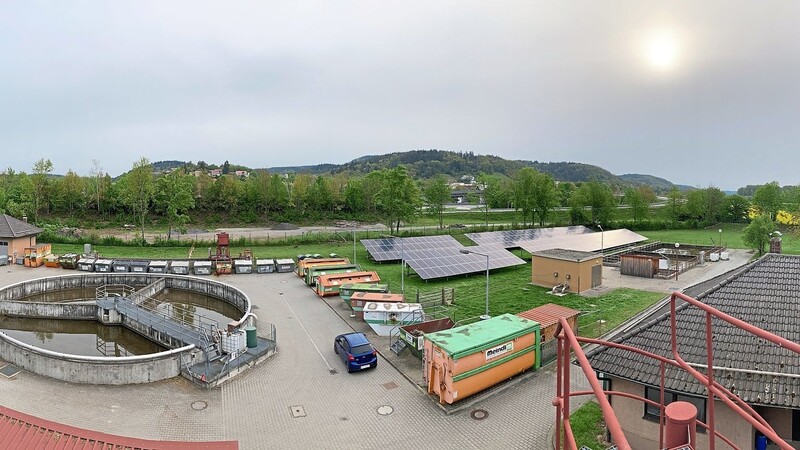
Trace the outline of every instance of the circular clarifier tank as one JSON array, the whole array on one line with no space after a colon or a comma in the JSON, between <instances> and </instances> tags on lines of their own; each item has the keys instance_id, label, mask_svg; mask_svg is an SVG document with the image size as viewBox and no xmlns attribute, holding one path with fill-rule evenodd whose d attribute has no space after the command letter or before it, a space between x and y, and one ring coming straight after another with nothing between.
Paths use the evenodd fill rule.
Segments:
<instances>
[{"instance_id":1,"label":"circular clarifier tank","mask_svg":"<svg viewBox=\"0 0 800 450\"><path fill-rule=\"evenodd\" d=\"M53 378L79 383L102 384L129 384L156 381L177 376L188 363L202 361L206 354L201 350L202 344L213 341L213 330L225 329L228 323L241 321L249 315L251 307L247 295L227 284L198 277L146 274L107 274L88 273L36 279L0 288L0 358L28 371Z\"/></svg>"}]
</instances>

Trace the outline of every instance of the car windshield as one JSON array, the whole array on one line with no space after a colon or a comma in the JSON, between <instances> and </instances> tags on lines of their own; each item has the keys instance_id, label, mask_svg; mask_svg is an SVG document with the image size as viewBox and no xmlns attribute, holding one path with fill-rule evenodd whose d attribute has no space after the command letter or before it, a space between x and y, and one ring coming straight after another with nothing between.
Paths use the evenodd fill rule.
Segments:
<instances>
[{"instance_id":1,"label":"car windshield","mask_svg":"<svg viewBox=\"0 0 800 450\"><path fill-rule=\"evenodd\" d=\"M370 344L362 344L364 345L359 345L352 348L351 351L352 354L357 355L368 353L372 353L373 349Z\"/></svg>"}]
</instances>

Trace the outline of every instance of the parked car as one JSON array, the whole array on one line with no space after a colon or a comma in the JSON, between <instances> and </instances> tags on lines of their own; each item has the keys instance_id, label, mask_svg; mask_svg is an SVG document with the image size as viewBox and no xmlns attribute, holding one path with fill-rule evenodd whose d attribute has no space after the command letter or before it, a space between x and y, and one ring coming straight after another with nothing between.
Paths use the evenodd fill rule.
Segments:
<instances>
[{"instance_id":1,"label":"parked car","mask_svg":"<svg viewBox=\"0 0 800 450\"><path fill-rule=\"evenodd\" d=\"M344 334L338 335L334 341L334 350L346 365L348 372L364 370L371 368L377 367L377 353L364 334L358 332Z\"/></svg>"}]
</instances>

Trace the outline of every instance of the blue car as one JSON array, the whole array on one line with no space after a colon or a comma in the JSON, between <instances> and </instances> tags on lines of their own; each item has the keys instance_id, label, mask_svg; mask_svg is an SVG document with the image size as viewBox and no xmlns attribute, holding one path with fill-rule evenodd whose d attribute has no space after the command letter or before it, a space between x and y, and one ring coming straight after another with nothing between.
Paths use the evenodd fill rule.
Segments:
<instances>
[{"instance_id":1,"label":"blue car","mask_svg":"<svg viewBox=\"0 0 800 450\"><path fill-rule=\"evenodd\" d=\"M377 367L377 353L363 333L356 332L338 335L334 341L334 350L346 365L348 373Z\"/></svg>"}]
</instances>

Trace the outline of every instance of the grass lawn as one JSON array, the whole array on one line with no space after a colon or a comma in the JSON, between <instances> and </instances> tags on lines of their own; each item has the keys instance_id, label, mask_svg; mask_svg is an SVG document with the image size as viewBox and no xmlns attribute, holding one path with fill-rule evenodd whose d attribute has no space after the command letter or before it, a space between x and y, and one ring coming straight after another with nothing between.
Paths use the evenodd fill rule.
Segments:
<instances>
[{"instance_id":1,"label":"grass lawn","mask_svg":"<svg viewBox=\"0 0 800 450\"><path fill-rule=\"evenodd\" d=\"M722 229L721 237L722 242L726 247L738 249L745 249L750 248L742 241L743 231L745 224L720 224L709 228L696 230L674 230L642 231L638 233L652 240L659 240L665 242L679 242L688 244L711 245L716 245L720 240L720 236L719 229ZM781 230L784 233L782 239L782 252L788 254L800 254L800 238L789 231Z\"/></svg>"},{"instance_id":2,"label":"grass lawn","mask_svg":"<svg viewBox=\"0 0 800 450\"><path fill-rule=\"evenodd\" d=\"M615 327L628 318L662 298L662 294L625 289L616 289L599 297L587 298L574 294L559 297L547 294L548 289L529 284L531 276L530 255L523 251L515 250L517 255L529 262L525 265L490 271L489 304L490 314L517 313L548 303L560 304L586 313L580 317L580 335L594 337ZM447 314L455 321L476 317L484 313L486 279L483 273L454 277L426 282L411 272L407 272L403 281L406 295L412 302L417 291L426 292L454 287L456 300ZM359 263L366 270L375 270L384 282L388 282L392 292L401 292L401 271L399 263L377 263L368 259L368 254L363 246L359 244L354 259L352 242L314 245L274 245L252 248L255 258L292 258L305 253L317 253L322 254L337 253ZM187 258L189 249L185 247L149 247L96 246L92 248L106 258L139 258L156 259ZM80 253L84 250L81 245L53 244L53 252L57 254L72 252ZM208 256L208 248L196 248L193 254L193 258L204 259ZM231 255L238 255L244 248L231 247Z\"/></svg>"},{"instance_id":3,"label":"grass lawn","mask_svg":"<svg viewBox=\"0 0 800 450\"><path fill-rule=\"evenodd\" d=\"M605 450L611 444L604 442L604 437L605 431L602 425L603 419L601 411L597 402L592 400L586 403L570 415L570 422L575 439L578 447L584 446L596 450Z\"/></svg>"}]
</instances>

